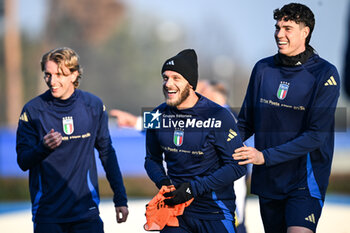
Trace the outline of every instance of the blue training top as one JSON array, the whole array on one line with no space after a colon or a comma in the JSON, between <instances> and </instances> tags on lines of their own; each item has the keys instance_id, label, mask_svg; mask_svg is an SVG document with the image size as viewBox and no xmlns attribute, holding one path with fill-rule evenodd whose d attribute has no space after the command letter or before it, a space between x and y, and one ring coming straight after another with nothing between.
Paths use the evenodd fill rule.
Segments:
<instances>
[{"instance_id":1,"label":"blue training top","mask_svg":"<svg viewBox=\"0 0 350 233\"><path fill-rule=\"evenodd\" d=\"M255 133L255 147L263 153L265 160L265 165L254 165L253 170L251 188L252 193L268 198L281 199L287 196L289 192L299 189L308 189L313 197L324 200L325 193L327 189L334 149L334 116L339 95L340 84L338 72L334 66L314 53L305 64L293 67L276 66L272 56L259 61L253 69L244 102L238 118L238 127L244 141Z\"/></svg>"},{"instance_id":2,"label":"blue training top","mask_svg":"<svg viewBox=\"0 0 350 233\"><path fill-rule=\"evenodd\" d=\"M53 97L49 91L31 100L24 106L20 118L17 131L17 161L22 170L29 170L29 183L32 205L33 222L42 222L51 223L70 222L100 217L98 207L99 202L98 179L94 152L94 148L97 149L108 180L114 192L113 200L116 206L127 206L127 198L115 152L112 146L108 128L108 116L101 100L92 94L76 89L72 96L66 100L61 100ZM62 134L63 139L61 145L53 151L43 146L43 137L52 129Z\"/></svg>"},{"instance_id":3,"label":"blue training top","mask_svg":"<svg viewBox=\"0 0 350 233\"><path fill-rule=\"evenodd\" d=\"M243 176L246 172L246 166L238 166L238 162L233 160L232 155L235 149L243 146L240 136L237 135L237 129L236 124L232 115L229 111L204 97L197 94L200 98L194 107L182 110L169 106L164 103L155 109L155 113L158 109L161 114L161 129L148 129L146 133L146 149L145 168L149 176L160 189L160 182L165 179L170 179L175 186L184 182L190 182L193 191L194 199L191 205L185 209L184 215L190 214L201 219L224 219L233 220L235 208L235 196L233 188L233 181ZM163 167L163 153L167 170Z\"/></svg>"}]
</instances>

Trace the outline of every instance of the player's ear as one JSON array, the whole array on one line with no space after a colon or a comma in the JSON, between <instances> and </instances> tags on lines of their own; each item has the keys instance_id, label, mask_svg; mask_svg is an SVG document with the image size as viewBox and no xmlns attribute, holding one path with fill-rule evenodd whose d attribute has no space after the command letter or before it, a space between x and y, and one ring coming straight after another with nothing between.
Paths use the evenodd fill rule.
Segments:
<instances>
[{"instance_id":1,"label":"player's ear","mask_svg":"<svg viewBox=\"0 0 350 233\"><path fill-rule=\"evenodd\" d=\"M79 76L79 72L77 71L73 71L71 75L71 79L72 77L71 82L74 83L76 81L78 76Z\"/></svg>"},{"instance_id":2,"label":"player's ear","mask_svg":"<svg viewBox=\"0 0 350 233\"><path fill-rule=\"evenodd\" d=\"M305 39L307 38L310 32L310 28L308 26L304 26L302 30L303 36Z\"/></svg>"}]
</instances>

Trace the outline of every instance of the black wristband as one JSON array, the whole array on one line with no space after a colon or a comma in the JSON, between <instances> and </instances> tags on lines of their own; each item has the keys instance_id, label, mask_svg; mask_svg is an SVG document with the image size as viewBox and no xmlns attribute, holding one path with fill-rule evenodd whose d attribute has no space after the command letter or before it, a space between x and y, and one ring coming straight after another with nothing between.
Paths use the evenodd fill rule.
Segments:
<instances>
[{"instance_id":1,"label":"black wristband","mask_svg":"<svg viewBox=\"0 0 350 233\"><path fill-rule=\"evenodd\" d=\"M173 184L171 183L170 179L164 179L160 181L157 185L157 186L159 189L163 186L169 186Z\"/></svg>"}]
</instances>

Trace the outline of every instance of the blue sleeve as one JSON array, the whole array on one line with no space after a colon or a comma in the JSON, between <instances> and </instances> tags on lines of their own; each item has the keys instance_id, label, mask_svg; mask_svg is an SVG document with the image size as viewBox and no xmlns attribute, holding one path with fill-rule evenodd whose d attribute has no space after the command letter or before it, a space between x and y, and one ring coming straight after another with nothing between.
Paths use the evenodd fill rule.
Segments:
<instances>
[{"instance_id":1,"label":"blue sleeve","mask_svg":"<svg viewBox=\"0 0 350 233\"><path fill-rule=\"evenodd\" d=\"M115 151L112 145L108 127L108 116L104 108L100 119L100 128L99 128L95 144L95 146L99 153L99 157L106 173L106 176L114 193L113 201L116 206L127 206L127 200L126 191L123 182L122 176L117 159Z\"/></svg>"},{"instance_id":2,"label":"blue sleeve","mask_svg":"<svg viewBox=\"0 0 350 233\"><path fill-rule=\"evenodd\" d=\"M257 86L258 80L257 82L258 77L257 76L257 69L256 65L253 69L248 86L244 101L238 116L238 121L237 125L243 142L245 141L254 134L254 107L257 96L257 92L258 84Z\"/></svg>"},{"instance_id":3,"label":"blue sleeve","mask_svg":"<svg viewBox=\"0 0 350 233\"><path fill-rule=\"evenodd\" d=\"M235 149L243 146L242 141L238 133L237 134L238 130L233 116L228 110L223 108L219 113L216 119L221 119L222 127L213 131L215 139L215 148L217 149L217 153L222 163L222 166L211 174L207 176L201 177L195 177L195 179L191 181L191 187L192 187L194 196L200 196L201 194L220 189L226 186L232 184L236 180L246 174L246 166L238 165L238 161L236 161L231 157Z\"/></svg>"},{"instance_id":4,"label":"blue sleeve","mask_svg":"<svg viewBox=\"0 0 350 233\"><path fill-rule=\"evenodd\" d=\"M284 144L271 148L266 149L262 151L264 155L266 166L270 166L292 160L302 156L319 148L326 143L327 138L329 134L334 132L334 117L340 89L339 85L340 83L338 72L335 67L329 71L318 85L313 105L311 106L307 121L308 128L297 137L294 139ZM332 75L338 85L324 85L325 83Z\"/></svg>"},{"instance_id":5,"label":"blue sleeve","mask_svg":"<svg viewBox=\"0 0 350 233\"><path fill-rule=\"evenodd\" d=\"M155 183L158 188L161 188L161 181L166 179L170 180L170 179L166 174L163 164L163 152L161 148L157 139L156 130L154 129L147 129L146 134L146 155L145 162L144 166L147 173L151 180Z\"/></svg>"},{"instance_id":6,"label":"blue sleeve","mask_svg":"<svg viewBox=\"0 0 350 233\"><path fill-rule=\"evenodd\" d=\"M348 98L350 98L350 30L347 30L347 34L346 49L344 58L343 72L342 76L344 88L343 88ZM348 5L349 7L347 10L348 14L347 25L350 25L350 5Z\"/></svg>"},{"instance_id":7,"label":"blue sleeve","mask_svg":"<svg viewBox=\"0 0 350 233\"><path fill-rule=\"evenodd\" d=\"M33 125L34 124L29 113L25 107L22 111L20 119L18 125L16 137L16 142L17 162L20 168L25 171L34 167L46 158L53 151L43 146L43 141L39 134L35 129Z\"/></svg>"}]
</instances>

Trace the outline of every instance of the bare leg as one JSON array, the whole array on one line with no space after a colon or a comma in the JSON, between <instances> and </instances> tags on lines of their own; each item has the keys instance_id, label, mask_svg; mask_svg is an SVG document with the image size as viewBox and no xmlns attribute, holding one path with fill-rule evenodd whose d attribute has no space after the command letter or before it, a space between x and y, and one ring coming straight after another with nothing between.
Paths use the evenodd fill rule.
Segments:
<instances>
[{"instance_id":1,"label":"bare leg","mask_svg":"<svg viewBox=\"0 0 350 233\"><path fill-rule=\"evenodd\" d=\"M307 228L299 226L290 226L292 227L288 227L287 232L288 233L313 233L313 231Z\"/></svg>"}]
</instances>

